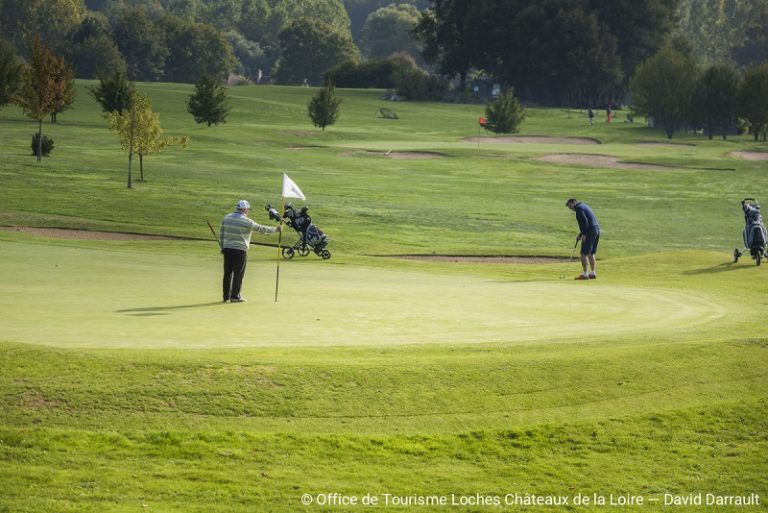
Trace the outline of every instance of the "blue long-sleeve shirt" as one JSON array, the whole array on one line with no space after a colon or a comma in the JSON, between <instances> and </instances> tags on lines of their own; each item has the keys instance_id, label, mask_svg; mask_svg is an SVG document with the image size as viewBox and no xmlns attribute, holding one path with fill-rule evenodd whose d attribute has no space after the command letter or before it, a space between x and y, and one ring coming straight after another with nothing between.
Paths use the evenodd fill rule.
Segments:
<instances>
[{"instance_id":1,"label":"blue long-sleeve shirt","mask_svg":"<svg viewBox=\"0 0 768 513\"><path fill-rule=\"evenodd\" d=\"M581 234L586 235L590 229L595 228L599 230L599 224L595 215L591 208L587 204L580 202L574 206L574 209Z\"/></svg>"}]
</instances>

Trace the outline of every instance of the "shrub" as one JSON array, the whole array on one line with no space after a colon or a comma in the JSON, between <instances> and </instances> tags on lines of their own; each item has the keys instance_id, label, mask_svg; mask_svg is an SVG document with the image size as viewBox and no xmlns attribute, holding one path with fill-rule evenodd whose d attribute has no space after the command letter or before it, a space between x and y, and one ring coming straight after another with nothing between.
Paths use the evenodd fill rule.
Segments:
<instances>
[{"instance_id":1,"label":"shrub","mask_svg":"<svg viewBox=\"0 0 768 513\"><path fill-rule=\"evenodd\" d=\"M425 72L416 68L404 74L397 88L397 93L405 99L417 101L440 101L448 89L447 83L439 77Z\"/></svg>"},{"instance_id":2,"label":"shrub","mask_svg":"<svg viewBox=\"0 0 768 513\"><path fill-rule=\"evenodd\" d=\"M525 111L515 96L512 88L506 88L498 98L487 105L486 110L486 121L484 128L497 134L502 133L513 133L518 131L520 125L525 117Z\"/></svg>"},{"instance_id":3,"label":"shrub","mask_svg":"<svg viewBox=\"0 0 768 513\"><path fill-rule=\"evenodd\" d=\"M406 57L401 54L394 54L388 58L359 63L353 60L347 61L336 66L325 73L324 78L326 82L333 82L337 87L354 88L371 88L393 89L397 88L403 76L417 67L412 58Z\"/></svg>"},{"instance_id":4,"label":"shrub","mask_svg":"<svg viewBox=\"0 0 768 513\"><path fill-rule=\"evenodd\" d=\"M50 138L43 134L42 139L42 156L48 156L54 147L54 141ZM34 156L38 156L38 150L39 134L35 133L32 138L31 148Z\"/></svg>"}]
</instances>

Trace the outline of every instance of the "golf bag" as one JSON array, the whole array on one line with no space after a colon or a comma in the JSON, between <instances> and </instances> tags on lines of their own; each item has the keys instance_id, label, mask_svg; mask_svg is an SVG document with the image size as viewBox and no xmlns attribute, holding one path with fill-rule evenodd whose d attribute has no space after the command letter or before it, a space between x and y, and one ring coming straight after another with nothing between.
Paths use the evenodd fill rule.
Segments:
<instances>
[{"instance_id":1,"label":"golf bag","mask_svg":"<svg viewBox=\"0 0 768 513\"><path fill-rule=\"evenodd\" d=\"M326 248L329 242L327 236L313 223L311 218L308 213L308 207L303 207L297 211L290 203L284 206L284 211L281 217L277 211L269 205L265 207L269 214L270 218L279 221L281 220L287 225L295 230L300 236L296 243L292 246L287 246L282 249L282 256L286 259L291 259L296 252L301 256L307 256L311 250L317 255L325 259L329 259L332 255Z\"/></svg>"},{"instance_id":2,"label":"golf bag","mask_svg":"<svg viewBox=\"0 0 768 513\"><path fill-rule=\"evenodd\" d=\"M755 199L750 198L746 198L742 201L742 205L745 221L745 226L743 232L744 252L740 251L737 247L734 251L734 262L737 262L739 257L745 252L749 252L751 258L755 260L756 265L760 265L762 259L768 256L768 250L766 246L768 243L768 233L762 219L759 205Z\"/></svg>"}]
</instances>

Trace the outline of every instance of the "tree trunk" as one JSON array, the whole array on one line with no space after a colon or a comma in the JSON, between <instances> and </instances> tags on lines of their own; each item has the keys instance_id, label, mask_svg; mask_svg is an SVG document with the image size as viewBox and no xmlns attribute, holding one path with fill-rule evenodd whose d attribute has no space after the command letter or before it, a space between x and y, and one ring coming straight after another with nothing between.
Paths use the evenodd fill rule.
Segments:
<instances>
[{"instance_id":1,"label":"tree trunk","mask_svg":"<svg viewBox=\"0 0 768 513\"><path fill-rule=\"evenodd\" d=\"M37 159L36 157L37 162L41 162L42 158L42 118L38 119L39 124L38 131L38 140L37 155Z\"/></svg>"},{"instance_id":2,"label":"tree trunk","mask_svg":"<svg viewBox=\"0 0 768 513\"><path fill-rule=\"evenodd\" d=\"M138 155L139 155L140 169L140 182L144 183L143 168L143 153L139 152Z\"/></svg>"},{"instance_id":3,"label":"tree trunk","mask_svg":"<svg viewBox=\"0 0 768 513\"><path fill-rule=\"evenodd\" d=\"M128 163L128 179L127 188L132 188L132 176L131 172L132 168L132 157L133 153L132 148L129 152Z\"/></svg>"}]
</instances>

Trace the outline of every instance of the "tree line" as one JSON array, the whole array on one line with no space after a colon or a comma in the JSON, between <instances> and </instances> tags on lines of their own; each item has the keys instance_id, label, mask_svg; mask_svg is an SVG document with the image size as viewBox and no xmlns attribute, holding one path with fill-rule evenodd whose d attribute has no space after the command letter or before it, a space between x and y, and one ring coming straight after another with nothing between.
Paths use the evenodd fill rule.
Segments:
<instances>
[{"instance_id":1,"label":"tree line","mask_svg":"<svg viewBox=\"0 0 768 513\"><path fill-rule=\"evenodd\" d=\"M70 64L77 78L92 78L124 71L130 80L145 81L194 82L203 74L223 79L233 72L255 81L269 77L282 84L320 83L323 71L344 60L383 57L394 51L408 51L414 59L420 59L420 47L410 32L419 15L418 5L424 5L426 0L397 0L397 4L383 5L381 0L348 0L356 15L358 40L353 39L351 19L340 0L0 0L0 38L7 40L22 58L29 58L31 41L37 36ZM366 19L360 24L362 14Z\"/></svg>"},{"instance_id":2,"label":"tree line","mask_svg":"<svg viewBox=\"0 0 768 513\"><path fill-rule=\"evenodd\" d=\"M668 138L681 129L702 129L711 140L718 133L724 140L729 132L743 130L752 134L756 141L768 139L768 61L750 66L741 74L732 64L720 63L704 65L687 44L669 42L651 57L639 65L630 83L633 110L652 119L654 123L663 128Z\"/></svg>"},{"instance_id":3,"label":"tree line","mask_svg":"<svg viewBox=\"0 0 768 513\"><path fill-rule=\"evenodd\" d=\"M742 67L768 60L768 1L706 0L432 0L417 25L416 32L425 45L424 57L441 74L460 77L460 89L473 73L482 72L512 87L526 101L554 105L598 105L622 101L636 68L672 39L691 41L692 51L700 58L710 56L709 62L726 61ZM710 45L718 45L717 52L711 51Z\"/></svg>"}]
</instances>

